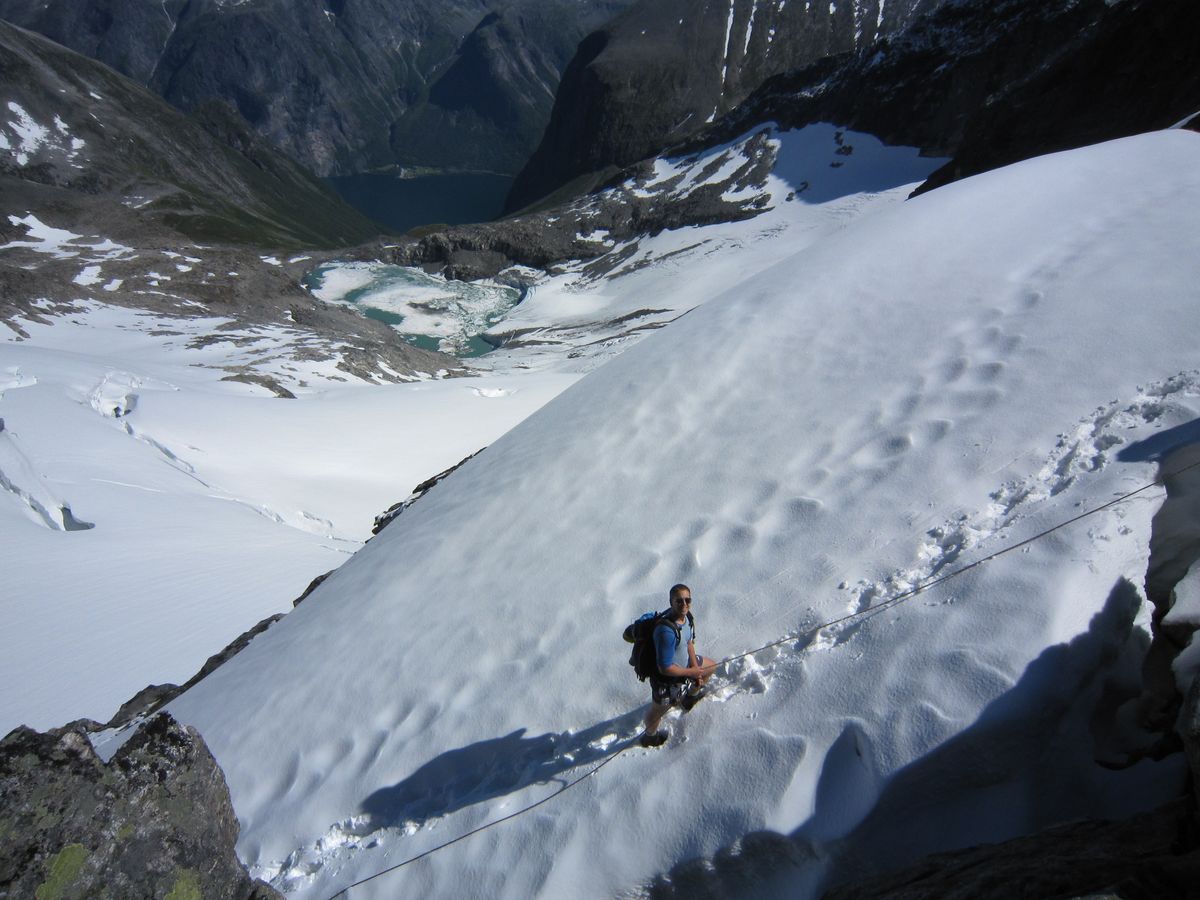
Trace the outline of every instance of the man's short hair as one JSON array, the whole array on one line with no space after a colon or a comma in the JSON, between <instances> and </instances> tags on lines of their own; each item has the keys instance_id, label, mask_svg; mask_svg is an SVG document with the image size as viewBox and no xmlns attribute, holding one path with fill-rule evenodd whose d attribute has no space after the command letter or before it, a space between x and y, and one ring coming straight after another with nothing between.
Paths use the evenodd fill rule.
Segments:
<instances>
[{"instance_id":1,"label":"man's short hair","mask_svg":"<svg viewBox=\"0 0 1200 900\"><path fill-rule=\"evenodd\" d=\"M671 587L669 593L669 598L673 600L681 590L687 590L690 595L691 591L689 586L682 583L678 583Z\"/></svg>"}]
</instances>

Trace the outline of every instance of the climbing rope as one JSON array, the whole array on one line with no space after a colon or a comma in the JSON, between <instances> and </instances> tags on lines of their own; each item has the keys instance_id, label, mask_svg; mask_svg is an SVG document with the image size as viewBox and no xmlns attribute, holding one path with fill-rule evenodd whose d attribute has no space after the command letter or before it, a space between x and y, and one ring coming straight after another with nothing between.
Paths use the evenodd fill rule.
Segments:
<instances>
[{"instance_id":1,"label":"climbing rope","mask_svg":"<svg viewBox=\"0 0 1200 900\"><path fill-rule=\"evenodd\" d=\"M946 574L935 577L884 601L834 620L818 624L801 633L776 640L758 648L724 658L715 665L720 666L799 639L805 635L814 635L822 630L880 613L1001 556L1019 549L1088 517L1126 501L1172 478L1200 466L1199 460L1172 472L1161 475L1153 481L1044 530L1030 537ZM478 833L524 814L558 797L566 791L594 775L634 744L628 743L578 778L561 786L559 790L525 807L498 819L488 822L452 839L343 888L327 899L333 900L352 889L422 859Z\"/></svg>"},{"instance_id":2,"label":"climbing rope","mask_svg":"<svg viewBox=\"0 0 1200 900\"><path fill-rule=\"evenodd\" d=\"M957 577L994 559L1021 548L1092 515L1121 503L1174 477L1200 466L1200 460L1161 476L1155 480L1105 503L1088 510L1021 541L943 575L933 578L887 600L834 620L820 624L808 630L805 634L814 634L823 629L843 624L858 618L871 616L897 605L944 582ZM722 665L798 639L804 634L786 637L772 642L762 647L722 659L718 665Z\"/></svg>"},{"instance_id":3,"label":"climbing rope","mask_svg":"<svg viewBox=\"0 0 1200 900\"><path fill-rule=\"evenodd\" d=\"M345 887L327 899L333 900L355 887L362 885L374 879L408 865L480 832L530 811L555 798L595 774L633 744L626 744L583 775L573 781L565 784L555 792L530 805L501 818L484 824L455 838Z\"/></svg>"}]
</instances>

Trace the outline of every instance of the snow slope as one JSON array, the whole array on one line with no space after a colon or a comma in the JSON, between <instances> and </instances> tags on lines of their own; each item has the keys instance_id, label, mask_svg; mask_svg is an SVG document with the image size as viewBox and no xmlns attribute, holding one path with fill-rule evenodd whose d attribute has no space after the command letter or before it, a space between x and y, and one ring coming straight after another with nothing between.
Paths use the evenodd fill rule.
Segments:
<instances>
[{"instance_id":1,"label":"snow slope","mask_svg":"<svg viewBox=\"0 0 1200 900\"><path fill-rule=\"evenodd\" d=\"M589 374L455 473L335 573L303 605L170 708L201 731L226 773L242 828L239 851L255 872L296 896L320 898L544 796L634 739L647 697L625 664L620 629L682 579L694 588L701 652L722 658L792 634L796 640L729 665L716 695L683 719L672 714L666 750L628 749L595 777L544 806L353 890L350 897L637 897L652 883L666 895L815 896L827 879L902 862L932 850L1007 837L1076 815L1115 815L1157 803L1183 780L1179 756L1114 773L1091 764L1094 757L1137 740L1118 708L1139 665L1149 616L1140 599L1151 517L1162 496L1151 491L967 574L886 614L812 634L809 627L866 607L945 567L970 561L1155 478L1152 456L1130 450L1197 417L1200 258L1193 251L1200 192L1200 135L1173 130L1034 160L958 183L860 220L748 279Z\"/></svg>"},{"instance_id":2,"label":"snow slope","mask_svg":"<svg viewBox=\"0 0 1200 900\"><path fill-rule=\"evenodd\" d=\"M908 183L939 166L940 160L917 158L912 148L884 148L873 138L818 125L772 136L780 151L766 188L772 207L754 220L666 232L642 241L607 278L594 277L582 263L546 279L511 314L509 327L535 329L536 341L476 360L480 378L399 386L358 383L335 367L350 342L320 340L303 330L214 319L206 306L179 294L179 317L80 301L63 309L45 300L37 304L46 319L0 330L0 456L0 560L6 584L0 600L7 627L0 636L0 675L14 688L0 692L0 733L22 723L44 729L85 715L103 721L145 684L190 679L206 658L267 615L286 610L313 578L338 565L362 544L376 514L407 495L413 486L486 445L589 370L672 319L855 218L901 202ZM107 260L135 252L108 239L89 241L56 226L51 210L8 217L29 230L28 239L0 245L0 265L26 249L80 260L76 283L105 281L115 300L136 305L143 290L107 272ZM728 147L658 165L655 173L682 196L703 184ZM365 284L376 267L354 262L324 271L331 300ZM227 369L243 370L286 386L298 399L277 402L260 388L222 381ZM381 288L398 301L428 302L428 287L402 288L386 269ZM165 269L186 271L201 258L163 249ZM96 528L69 533L66 508ZM654 315L628 317L651 304ZM245 277L222 266L222 278Z\"/></svg>"}]
</instances>

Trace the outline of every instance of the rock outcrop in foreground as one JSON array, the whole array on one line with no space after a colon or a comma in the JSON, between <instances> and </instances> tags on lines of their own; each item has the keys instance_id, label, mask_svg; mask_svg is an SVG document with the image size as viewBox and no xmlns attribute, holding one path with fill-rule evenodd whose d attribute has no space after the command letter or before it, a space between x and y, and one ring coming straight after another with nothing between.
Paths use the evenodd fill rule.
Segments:
<instances>
[{"instance_id":1,"label":"rock outcrop in foreground","mask_svg":"<svg viewBox=\"0 0 1200 900\"><path fill-rule=\"evenodd\" d=\"M83 732L70 726L41 734L23 726L13 731L0 743L0 896L73 898L214 897L264 900L281 896L267 885L250 877L233 850L239 829L223 774L196 730L182 726L164 712L147 723L105 765Z\"/></svg>"}]
</instances>

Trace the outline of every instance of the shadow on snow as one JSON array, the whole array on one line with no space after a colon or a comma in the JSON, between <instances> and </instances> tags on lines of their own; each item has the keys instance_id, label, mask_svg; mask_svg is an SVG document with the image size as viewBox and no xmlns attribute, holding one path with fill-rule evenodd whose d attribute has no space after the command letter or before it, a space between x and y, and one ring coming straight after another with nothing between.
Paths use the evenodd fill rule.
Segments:
<instances>
[{"instance_id":1,"label":"shadow on snow","mask_svg":"<svg viewBox=\"0 0 1200 900\"><path fill-rule=\"evenodd\" d=\"M1150 461L1163 463L1170 454L1189 445L1200 443L1200 419L1196 419L1157 433L1148 438L1128 445L1117 452L1117 460L1124 462L1137 462Z\"/></svg>"},{"instance_id":2,"label":"shadow on snow","mask_svg":"<svg viewBox=\"0 0 1200 900\"><path fill-rule=\"evenodd\" d=\"M499 738L489 739L442 753L396 784L375 791L362 802L362 812L369 817L369 830L413 824L419 825L470 806L520 791L534 784L567 783L566 772L597 763L625 749L637 739L644 707L576 732L567 732L527 737L523 728Z\"/></svg>"}]
</instances>

